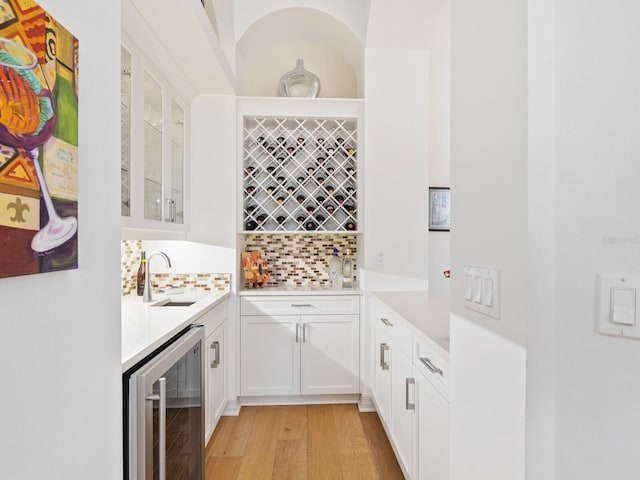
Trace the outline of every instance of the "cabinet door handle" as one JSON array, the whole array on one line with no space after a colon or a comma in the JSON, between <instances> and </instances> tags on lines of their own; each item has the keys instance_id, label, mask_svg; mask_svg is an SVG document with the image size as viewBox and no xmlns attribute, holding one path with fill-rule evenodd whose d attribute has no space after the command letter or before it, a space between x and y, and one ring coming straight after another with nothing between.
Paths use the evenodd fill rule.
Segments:
<instances>
[{"instance_id":1,"label":"cabinet door handle","mask_svg":"<svg viewBox=\"0 0 640 480\"><path fill-rule=\"evenodd\" d=\"M298 308L308 307L312 307L312 304L291 304L291 307Z\"/></svg>"},{"instance_id":2,"label":"cabinet door handle","mask_svg":"<svg viewBox=\"0 0 640 480\"><path fill-rule=\"evenodd\" d=\"M443 370L434 365L430 359L426 357L419 357L420 360L432 373L437 374L443 376Z\"/></svg>"},{"instance_id":3,"label":"cabinet door handle","mask_svg":"<svg viewBox=\"0 0 640 480\"><path fill-rule=\"evenodd\" d=\"M211 363L211 368L218 368L220 361L220 345L219 341L214 341L211 345L211 349L214 349L214 359Z\"/></svg>"},{"instance_id":4,"label":"cabinet door handle","mask_svg":"<svg viewBox=\"0 0 640 480\"><path fill-rule=\"evenodd\" d=\"M298 343L299 341L299 323L296 323L296 331L295 342Z\"/></svg>"},{"instance_id":5,"label":"cabinet door handle","mask_svg":"<svg viewBox=\"0 0 640 480\"><path fill-rule=\"evenodd\" d=\"M146 396L146 399L150 401L159 401L159 438L158 445L159 467L159 480L166 480L166 411L167 407L166 402L166 377L162 377L158 379L159 385L159 394L150 394Z\"/></svg>"},{"instance_id":6,"label":"cabinet door handle","mask_svg":"<svg viewBox=\"0 0 640 480\"><path fill-rule=\"evenodd\" d=\"M306 343L306 333L307 323L305 322L302 327L302 342L305 343Z\"/></svg>"},{"instance_id":7,"label":"cabinet door handle","mask_svg":"<svg viewBox=\"0 0 640 480\"><path fill-rule=\"evenodd\" d=\"M380 319L386 326L393 327L393 324L386 318L382 318Z\"/></svg>"},{"instance_id":8,"label":"cabinet door handle","mask_svg":"<svg viewBox=\"0 0 640 480\"><path fill-rule=\"evenodd\" d=\"M406 386L405 384L406 390L405 389L406 399L406 410L415 410L415 402L410 404L409 399L409 392L410 386L411 384L415 385L415 379L413 378L406 378Z\"/></svg>"},{"instance_id":9,"label":"cabinet door handle","mask_svg":"<svg viewBox=\"0 0 640 480\"><path fill-rule=\"evenodd\" d=\"M389 370L389 365L385 360L385 352L388 352L389 348L389 345L385 343L381 343L380 346L380 366L382 370Z\"/></svg>"}]
</instances>

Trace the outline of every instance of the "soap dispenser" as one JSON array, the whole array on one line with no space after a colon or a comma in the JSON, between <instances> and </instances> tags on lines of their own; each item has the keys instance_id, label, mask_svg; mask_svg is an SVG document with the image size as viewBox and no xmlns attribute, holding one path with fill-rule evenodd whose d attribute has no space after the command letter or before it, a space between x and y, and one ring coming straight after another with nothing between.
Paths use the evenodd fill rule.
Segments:
<instances>
[{"instance_id":1,"label":"soap dispenser","mask_svg":"<svg viewBox=\"0 0 640 480\"><path fill-rule=\"evenodd\" d=\"M342 289L353 289L354 283L354 268L353 259L351 255L351 249L347 249L346 253L343 257L342 262Z\"/></svg>"},{"instance_id":2,"label":"soap dispenser","mask_svg":"<svg viewBox=\"0 0 640 480\"><path fill-rule=\"evenodd\" d=\"M337 248L333 248L332 255L329 261L329 284L332 289L338 289L341 287L342 267L342 263L339 257L339 252Z\"/></svg>"}]
</instances>

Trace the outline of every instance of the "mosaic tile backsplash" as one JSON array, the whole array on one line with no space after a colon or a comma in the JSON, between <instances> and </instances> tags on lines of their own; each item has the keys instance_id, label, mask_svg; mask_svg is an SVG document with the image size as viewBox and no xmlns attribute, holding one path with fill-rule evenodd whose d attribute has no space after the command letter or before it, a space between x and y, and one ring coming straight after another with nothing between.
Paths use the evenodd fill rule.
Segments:
<instances>
[{"instance_id":1,"label":"mosaic tile backsplash","mask_svg":"<svg viewBox=\"0 0 640 480\"><path fill-rule=\"evenodd\" d=\"M329 276L328 267L333 248L338 248L341 257L349 247L352 251L352 257L354 261L354 270L357 274L357 235L333 235L329 234L315 235L247 234L245 238L245 251L261 251L266 262L270 277L269 287L320 288L329 286Z\"/></svg>"},{"instance_id":2,"label":"mosaic tile backsplash","mask_svg":"<svg viewBox=\"0 0 640 480\"><path fill-rule=\"evenodd\" d=\"M169 286L204 292L217 291L226 292L230 290L230 274L210 273L201 273L197 274L189 273L162 273L151 275L151 282L154 290L163 289ZM142 241L136 241L124 240L121 244L121 269L122 291L123 296L136 292L136 280L142 248Z\"/></svg>"}]
</instances>

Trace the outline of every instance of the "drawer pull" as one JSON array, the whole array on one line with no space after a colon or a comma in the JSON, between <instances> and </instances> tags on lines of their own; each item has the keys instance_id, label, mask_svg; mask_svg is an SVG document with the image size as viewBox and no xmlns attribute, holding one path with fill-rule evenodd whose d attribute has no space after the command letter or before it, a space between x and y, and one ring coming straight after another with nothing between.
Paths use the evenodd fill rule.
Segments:
<instances>
[{"instance_id":1,"label":"drawer pull","mask_svg":"<svg viewBox=\"0 0 640 480\"><path fill-rule=\"evenodd\" d=\"M295 343L298 343L299 341L299 330L300 326L299 323L296 323L296 330L295 339Z\"/></svg>"},{"instance_id":2,"label":"drawer pull","mask_svg":"<svg viewBox=\"0 0 640 480\"><path fill-rule=\"evenodd\" d=\"M386 326L393 327L393 324L386 318L382 318L380 319Z\"/></svg>"},{"instance_id":3,"label":"drawer pull","mask_svg":"<svg viewBox=\"0 0 640 480\"><path fill-rule=\"evenodd\" d=\"M432 373L437 374L443 376L443 370L437 367L433 364L429 358L425 357L419 357L420 360Z\"/></svg>"},{"instance_id":4,"label":"drawer pull","mask_svg":"<svg viewBox=\"0 0 640 480\"><path fill-rule=\"evenodd\" d=\"M220 345L219 341L214 341L211 345L211 349L214 349L215 352L214 359L210 364L211 368L218 368L220 361Z\"/></svg>"},{"instance_id":5,"label":"drawer pull","mask_svg":"<svg viewBox=\"0 0 640 480\"><path fill-rule=\"evenodd\" d=\"M291 307L296 308L312 307L314 305L310 304L291 304Z\"/></svg>"},{"instance_id":6,"label":"drawer pull","mask_svg":"<svg viewBox=\"0 0 640 480\"><path fill-rule=\"evenodd\" d=\"M385 343L381 343L380 346L380 366L382 370L389 370L389 365L385 360L385 352L389 352L389 345Z\"/></svg>"},{"instance_id":7,"label":"drawer pull","mask_svg":"<svg viewBox=\"0 0 640 480\"><path fill-rule=\"evenodd\" d=\"M306 330L307 324L305 321L302 326L302 339L303 343L306 343Z\"/></svg>"},{"instance_id":8,"label":"drawer pull","mask_svg":"<svg viewBox=\"0 0 640 480\"><path fill-rule=\"evenodd\" d=\"M406 410L415 410L415 402L410 404L409 399L409 393L410 385L415 385L415 379L413 378L406 378L405 392L406 398L406 404L405 406Z\"/></svg>"}]
</instances>

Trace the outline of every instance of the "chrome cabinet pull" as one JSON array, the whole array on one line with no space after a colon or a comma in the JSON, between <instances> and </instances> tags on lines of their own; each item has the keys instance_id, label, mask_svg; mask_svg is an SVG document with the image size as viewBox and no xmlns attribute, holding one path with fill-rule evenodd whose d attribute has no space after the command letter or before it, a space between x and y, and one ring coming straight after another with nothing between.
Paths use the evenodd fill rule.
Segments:
<instances>
[{"instance_id":1,"label":"chrome cabinet pull","mask_svg":"<svg viewBox=\"0 0 640 480\"><path fill-rule=\"evenodd\" d=\"M308 307L312 307L312 304L291 304L291 307L298 308Z\"/></svg>"},{"instance_id":2,"label":"chrome cabinet pull","mask_svg":"<svg viewBox=\"0 0 640 480\"><path fill-rule=\"evenodd\" d=\"M302 327L302 339L303 343L306 343L306 333L307 323L305 322Z\"/></svg>"},{"instance_id":3,"label":"chrome cabinet pull","mask_svg":"<svg viewBox=\"0 0 640 480\"><path fill-rule=\"evenodd\" d=\"M299 341L299 323L296 323L296 331L295 342L298 343Z\"/></svg>"},{"instance_id":4,"label":"chrome cabinet pull","mask_svg":"<svg viewBox=\"0 0 640 480\"><path fill-rule=\"evenodd\" d=\"M405 392L406 398L406 404L405 406L406 410L415 410L415 402L410 404L409 399L409 389L411 384L415 385L415 379L413 378L406 378Z\"/></svg>"},{"instance_id":5,"label":"chrome cabinet pull","mask_svg":"<svg viewBox=\"0 0 640 480\"><path fill-rule=\"evenodd\" d=\"M389 365L385 360L385 352L389 352L389 345L385 343L381 343L380 346L380 366L382 370L389 370Z\"/></svg>"},{"instance_id":6,"label":"chrome cabinet pull","mask_svg":"<svg viewBox=\"0 0 640 480\"><path fill-rule=\"evenodd\" d=\"M214 349L215 353L214 359L211 363L211 368L218 368L220 361L220 345L219 341L213 341L211 345L211 349Z\"/></svg>"},{"instance_id":7,"label":"chrome cabinet pull","mask_svg":"<svg viewBox=\"0 0 640 480\"><path fill-rule=\"evenodd\" d=\"M386 318L382 318L380 319L386 326L393 327L393 324Z\"/></svg>"},{"instance_id":8,"label":"chrome cabinet pull","mask_svg":"<svg viewBox=\"0 0 640 480\"><path fill-rule=\"evenodd\" d=\"M437 374L443 376L443 370L434 365L430 359L426 357L419 357L420 360L432 373Z\"/></svg>"},{"instance_id":9,"label":"chrome cabinet pull","mask_svg":"<svg viewBox=\"0 0 640 480\"><path fill-rule=\"evenodd\" d=\"M166 480L166 377L162 377L158 380L160 389L158 394L153 394L147 395L146 399L150 401L159 401L159 441L158 445L159 465L159 480Z\"/></svg>"}]
</instances>

